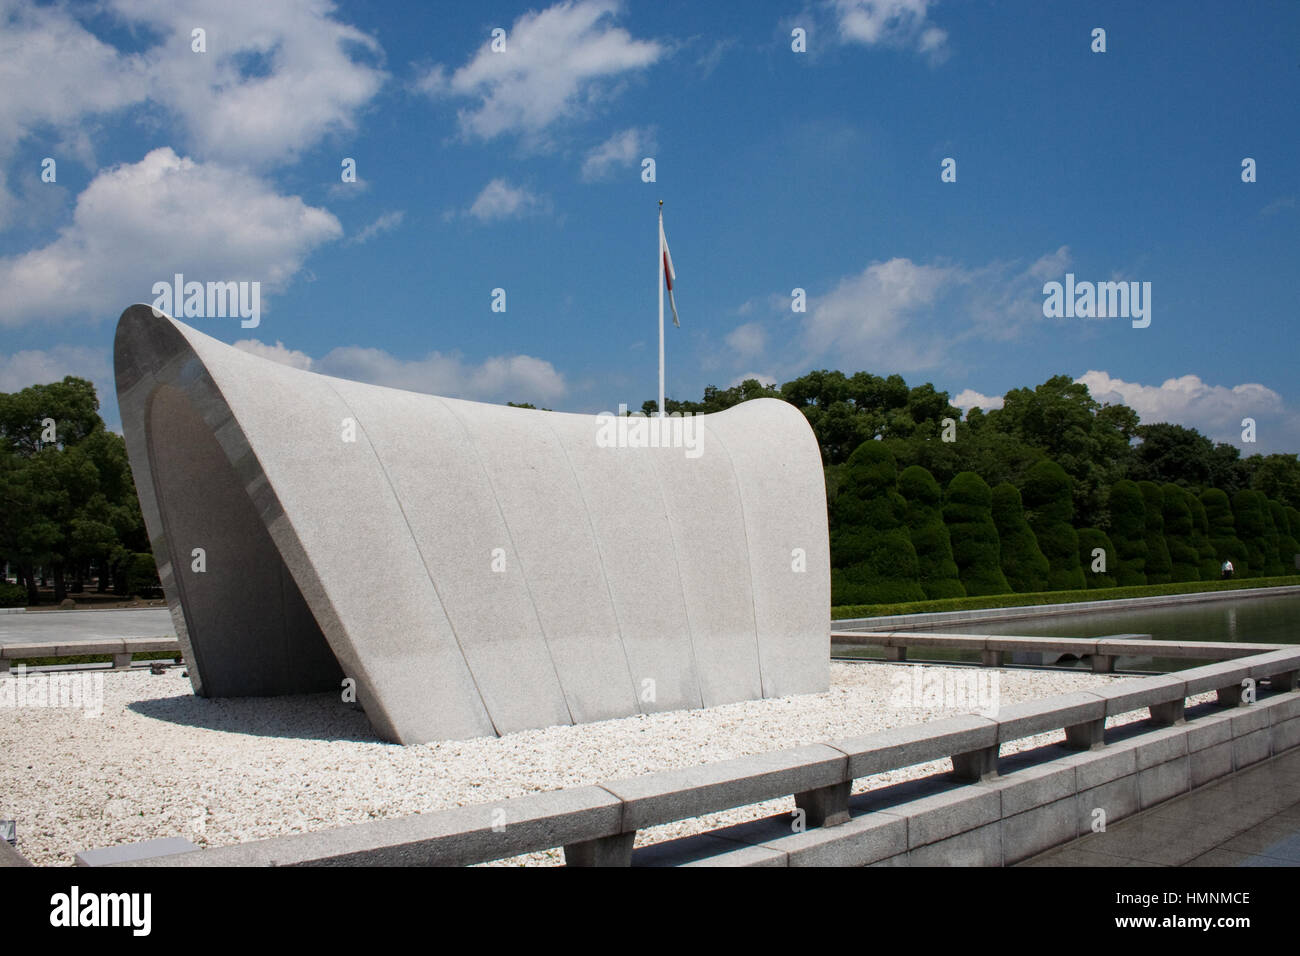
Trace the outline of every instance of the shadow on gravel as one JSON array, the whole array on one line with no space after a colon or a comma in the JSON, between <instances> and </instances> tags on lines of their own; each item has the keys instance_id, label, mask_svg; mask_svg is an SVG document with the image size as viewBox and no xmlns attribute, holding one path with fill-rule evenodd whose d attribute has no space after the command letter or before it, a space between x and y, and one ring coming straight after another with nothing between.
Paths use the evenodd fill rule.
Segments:
<instances>
[{"instance_id":1,"label":"shadow on gravel","mask_svg":"<svg viewBox=\"0 0 1300 956\"><path fill-rule=\"evenodd\" d=\"M335 693L270 697L226 698L205 698L189 695L132 702L127 708L143 716L175 724L223 732L268 737L386 743L373 732L363 711L341 702Z\"/></svg>"}]
</instances>

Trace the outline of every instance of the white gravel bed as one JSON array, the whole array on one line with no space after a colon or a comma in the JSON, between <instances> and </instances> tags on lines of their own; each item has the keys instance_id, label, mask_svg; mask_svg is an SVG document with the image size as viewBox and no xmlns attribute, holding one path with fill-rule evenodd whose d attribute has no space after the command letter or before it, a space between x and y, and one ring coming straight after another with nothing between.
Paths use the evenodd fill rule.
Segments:
<instances>
[{"instance_id":1,"label":"white gravel bed","mask_svg":"<svg viewBox=\"0 0 1300 956\"><path fill-rule=\"evenodd\" d=\"M377 740L363 714L331 695L207 700L194 696L178 668L157 676L141 670L105 673L103 716L86 718L80 710L0 705L0 819L17 819L20 852L39 865L70 865L76 851L177 835L210 847L524 795L880 731L977 709L900 706L898 664L832 662L830 692L514 733L503 737L402 747ZM1003 705L1127 679L1080 672L1003 669L996 671ZM637 846L793 809L792 797L641 832ZM951 768L946 760L857 781L859 791ZM563 862L559 850L502 862L543 864ZM1034 737L1003 749L1008 753L1064 738L1061 733ZM972 668L925 668L969 680ZM1143 719L1141 710L1110 723Z\"/></svg>"}]
</instances>

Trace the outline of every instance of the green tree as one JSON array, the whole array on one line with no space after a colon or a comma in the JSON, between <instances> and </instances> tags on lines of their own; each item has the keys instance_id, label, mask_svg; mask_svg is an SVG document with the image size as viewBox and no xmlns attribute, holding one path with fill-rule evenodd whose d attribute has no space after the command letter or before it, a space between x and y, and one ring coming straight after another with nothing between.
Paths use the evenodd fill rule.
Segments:
<instances>
[{"instance_id":1,"label":"green tree","mask_svg":"<svg viewBox=\"0 0 1300 956\"><path fill-rule=\"evenodd\" d=\"M1024 515L1021 495L1017 488L1009 482L1004 481L991 490L991 513L1000 539L1000 564L1009 585L1015 592L1028 593L1045 591L1048 587L1049 566Z\"/></svg>"},{"instance_id":2,"label":"green tree","mask_svg":"<svg viewBox=\"0 0 1300 956\"><path fill-rule=\"evenodd\" d=\"M834 605L893 603L923 600L925 596L919 582L918 560L906 527L907 504L897 491L897 470L893 457L881 443L868 440L852 453L841 475L840 487L830 510L830 539L832 578L832 601Z\"/></svg>"},{"instance_id":3,"label":"green tree","mask_svg":"<svg viewBox=\"0 0 1300 956\"><path fill-rule=\"evenodd\" d=\"M991 490L981 477L972 472L961 472L952 479L946 492L943 515L952 541L954 558L961 581L968 595L975 596L1009 593L1011 589L1000 567L1000 543L991 512Z\"/></svg>"},{"instance_id":4,"label":"green tree","mask_svg":"<svg viewBox=\"0 0 1300 956\"><path fill-rule=\"evenodd\" d=\"M1027 518L1041 549L1049 564L1048 590L1069 590L1086 588L1086 581L1079 560L1079 544L1077 534L1071 523L1074 513L1071 478L1060 465L1052 461L1044 461L1034 466L1028 474L1023 494Z\"/></svg>"},{"instance_id":5,"label":"green tree","mask_svg":"<svg viewBox=\"0 0 1300 956\"><path fill-rule=\"evenodd\" d=\"M1134 481L1125 479L1113 484L1109 495L1110 516L1110 537L1116 549L1117 557L1115 575L1118 586L1139 586L1147 584L1146 567L1148 552L1146 536L1146 505L1141 490Z\"/></svg>"},{"instance_id":6,"label":"green tree","mask_svg":"<svg viewBox=\"0 0 1300 956\"><path fill-rule=\"evenodd\" d=\"M1213 451L1213 442L1194 429L1167 423L1143 424L1136 429L1141 442L1134 450L1129 475L1132 480L1179 484L1184 487L1202 487L1210 482L1210 461Z\"/></svg>"},{"instance_id":7,"label":"green tree","mask_svg":"<svg viewBox=\"0 0 1300 956\"><path fill-rule=\"evenodd\" d=\"M966 592L959 578L948 531L942 516L942 491L931 474L918 466L909 466L899 475L898 490L907 503L907 523L910 539L917 554L920 583L927 599L940 599L966 596Z\"/></svg>"}]
</instances>

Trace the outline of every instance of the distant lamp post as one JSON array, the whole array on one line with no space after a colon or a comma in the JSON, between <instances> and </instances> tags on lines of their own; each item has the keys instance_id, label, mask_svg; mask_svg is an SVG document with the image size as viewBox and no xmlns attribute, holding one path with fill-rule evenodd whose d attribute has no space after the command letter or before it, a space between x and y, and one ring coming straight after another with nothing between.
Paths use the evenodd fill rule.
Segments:
<instances>
[{"instance_id":1,"label":"distant lamp post","mask_svg":"<svg viewBox=\"0 0 1300 956\"><path fill-rule=\"evenodd\" d=\"M0 839L4 839L12 846L16 846L16 821L12 820L0 820Z\"/></svg>"}]
</instances>

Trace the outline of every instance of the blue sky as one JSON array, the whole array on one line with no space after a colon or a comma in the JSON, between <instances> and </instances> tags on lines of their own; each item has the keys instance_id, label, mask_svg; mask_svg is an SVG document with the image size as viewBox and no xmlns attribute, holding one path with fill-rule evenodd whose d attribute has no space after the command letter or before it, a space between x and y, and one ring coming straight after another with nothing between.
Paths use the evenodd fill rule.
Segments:
<instances>
[{"instance_id":1,"label":"blue sky","mask_svg":"<svg viewBox=\"0 0 1300 956\"><path fill-rule=\"evenodd\" d=\"M261 325L246 330L235 317L188 320L221 340L329 374L467 398L595 412L656 395L656 200L663 199L683 328L668 331L668 395L686 399L752 375L778 383L823 366L934 382L965 404L995 405L1003 392L1063 373L1085 380L1098 398L1130 403L1146 421L1176 421L1240 445L1242 417L1257 419L1257 451L1299 451L1295 278L1299 261L1300 3L1065 4L892 0L712 5L694 3L422 4L133 0L53 5L0 2L0 391L80 373L97 382L107 421L117 427L110 350L116 316L179 271L189 280L261 282ZM1044 318L1044 282L1151 282L1151 326L1135 329L1127 318ZM343 158L355 158L358 183L341 182ZM941 182L941 162L955 159L957 182ZM791 311L793 288L806 290L807 311ZM1243 158L1256 160L1256 182L1242 182ZM656 183L642 182L643 158L654 158ZM506 290L506 312L491 311L494 288ZM793 29L806 31L806 53L792 51ZM1105 29L1106 52L1092 52L1094 28ZM55 160L56 182L42 182L44 159ZM193 51L193 29L204 28L206 52ZM505 30L505 51L491 50L493 29Z\"/></svg>"}]
</instances>

